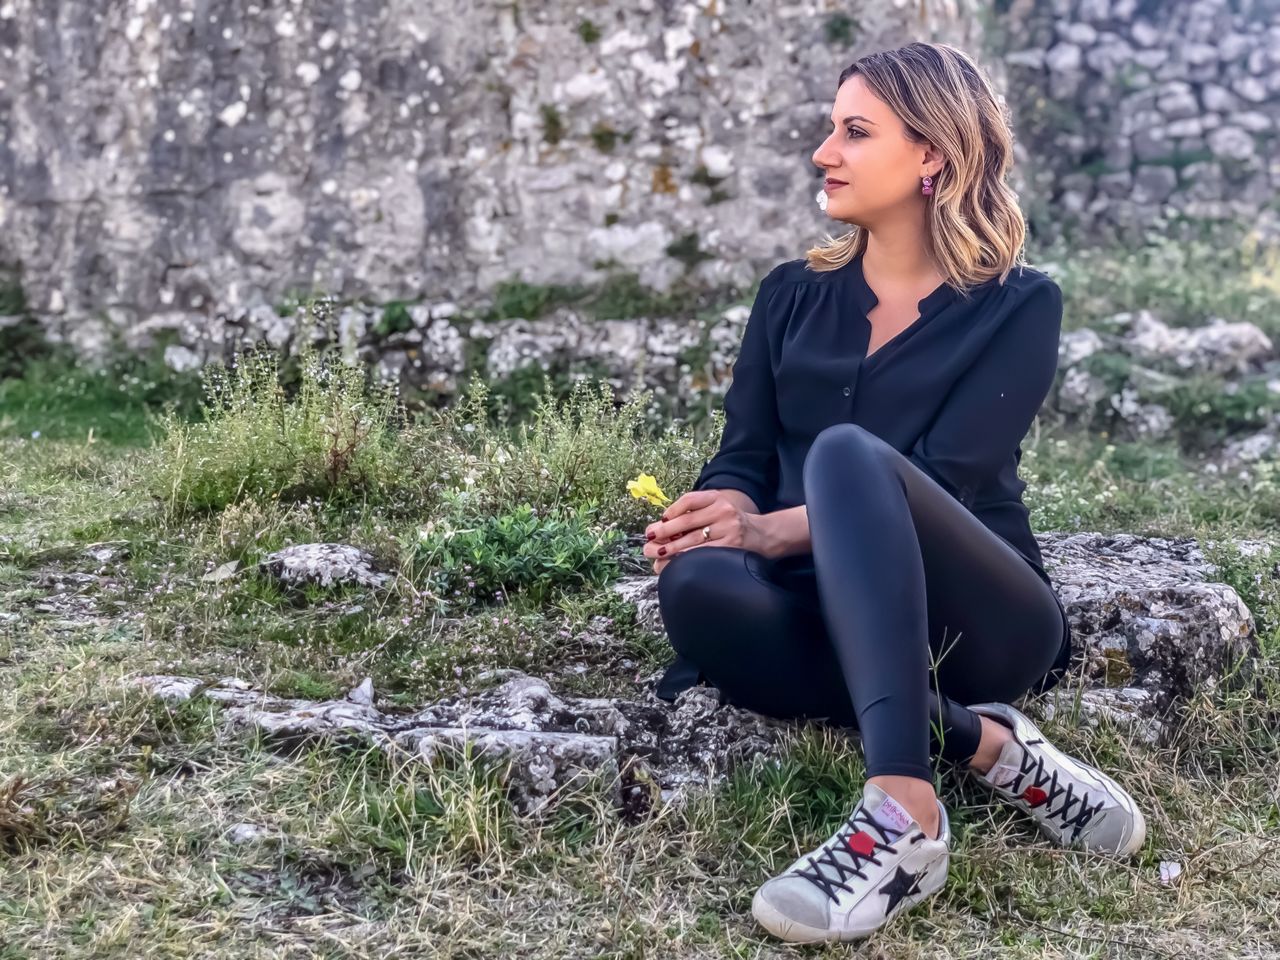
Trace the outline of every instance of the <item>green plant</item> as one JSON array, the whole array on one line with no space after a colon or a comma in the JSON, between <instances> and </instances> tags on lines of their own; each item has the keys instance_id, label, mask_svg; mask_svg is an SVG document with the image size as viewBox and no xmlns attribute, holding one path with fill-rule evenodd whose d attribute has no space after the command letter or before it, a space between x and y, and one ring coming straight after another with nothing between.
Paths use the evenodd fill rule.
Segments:
<instances>
[{"instance_id":1,"label":"green plant","mask_svg":"<svg viewBox=\"0 0 1280 960\"><path fill-rule=\"evenodd\" d=\"M402 416L394 389L370 383L364 366L349 366L336 354L307 352L301 357L298 393L290 397L280 383L280 358L271 350L258 350L240 355L229 370L214 364L205 371L206 396L202 422L188 423L171 414L164 417L164 436L156 448L151 479L153 489L172 513L222 508L241 499L288 500L378 497L383 484L398 484L396 433Z\"/></svg>"},{"instance_id":2,"label":"green plant","mask_svg":"<svg viewBox=\"0 0 1280 960\"><path fill-rule=\"evenodd\" d=\"M686 269L691 269L704 260L713 259L713 255L700 249L700 239L696 233L689 233L683 235L665 248L665 252L670 256L681 261L685 264Z\"/></svg>"},{"instance_id":3,"label":"green plant","mask_svg":"<svg viewBox=\"0 0 1280 960\"><path fill-rule=\"evenodd\" d=\"M145 445L154 426L152 418L166 409L184 419L199 415L201 388L198 373L176 373L165 366L159 350L130 354L114 347L97 367L81 364L66 347L56 346L45 352L15 361L22 366L16 377L0 377L0 438L13 435L52 440L86 439L124 445ZM0 369L6 362L0 353Z\"/></svg>"},{"instance_id":4,"label":"green plant","mask_svg":"<svg viewBox=\"0 0 1280 960\"><path fill-rule=\"evenodd\" d=\"M276 304L274 309L278 316L285 317L293 316L302 311L307 309L310 303L324 296L316 292L300 288L291 288L282 295L282 299Z\"/></svg>"},{"instance_id":5,"label":"green plant","mask_svg":"<svg viewBox=\"0 0 1280 960\"><path fill-rule=\"evenodd\" d=\"M375 334L384 337L392 333L401 332L406 332L413 329L413 323L406 304L402 301L391 301L384 306L380 319L373 328Z\"/></svg>"},{"instance_id":6,"label":"green plant","mask_svg":"<svg viewBox=\"0 0 1280 960\"><path fill-rule=\"evenodd\" d=\"M505 406L494 409L494 389L481 378L471 378L463 397L451 407L435 413L433 423L416 428L412 444L424 460L434 464L440 481L467 492L471 513L493 515L527 502L545 515L568 509L589 511L596 520L631 530L648 515L643 505L626 491L625 481L642 471L656 475L665 490L683 492L714 449L714 437L698 441L689 430L666 422L650 390L634 390L619 404L608 381L578 380L564 397L557 396L549 377L545 376L530 419L511 428Z\"/></svg>"},{"instance_id":7,"label":"green plant","mask_svg":"<svg viewBox=\"0 0 1280 960\"><path fill-rule=\"evenodd\" d=\"M847 46L852 43L854 34L859 28L858 21L843 13L835 13L828 16L824 23L824 35L828 43L840 46Z\"/></svg>"},{"instance_id":8,"label":"green plant","mask_svg":"<svg viewBox=\"0 0 1280 960\"><path fill-rule=\"evenodd\" d=\"M465 602L487 602L521 590L540 603L551 593L589 586L603 586L617 575L618 566L608 547L622 536L617 530L595 531L585 519L573 512L565 519L541 515L527 503L508 513L485 517L461 527L446 519L424 528L415 552L414 565L420 576L439 596L450 598L461 596Z\"/></svg>"},{"instance_id":9,"label":"green plant","mask_svg":"<svg viewBox=\"0 0 1280 960\"><path fill-rule=\"evenodd\" d=\"M552 104L543 104L540 108L540 114L542 119L544 140L549 143L556 144L562 139L565 133L564 121L558 109Z\"/></svg>"},{"instance_id":10,"label":"green plant","mask_svg":"<svg viewBox=\"0 0 1280 960\"><path fill-rule=\"evenodd\" d=\"M1197 446L1215 443L1230 433L1259 428L1273 419L1280 406L1280 395L1270 390L1265 380L1261 378L1237 384L1233 392L1226 392L1222 379L1199 374L1188 378L1161 394L1160 399L1175 417L1181 428L1189 431L1194 435L1188 439Z\"/></svg>"},{"instance_id":11,"label":"green plant","mask_svg":"<svg viewBox=\"0 0 1280 960\"><path fill-rule=\"evenodd\" d=\"M1263 549L1248 551L1242 550L1239 544L1222 540L1202 541L1206 558L1217 567L1213 579L1228 583L1234 588L1251 612L1261 647L1266 656L1273 657L1280 653L1280 547L1268 545Z\"/></svg>"},{"instance_id":12,"label":"green plant","mask_svg":"<svg viewBox=\"0 0 1280 960\"><path fill-rule=\"evenodd\" d=\"M726 177L719 177L711 175L705 164L699 164L693 173L690 177L690 182L703 186L714 187L723 181Z\"/></svg>"},{"instance_id":13,"label":"green plant","mask_svg":"<svg viewBox=\"0 0 1280 960\"><path fill-rule=\"evenodd\" d=\"M1270 280L1265 266L1280 261L1280 255L1234 225L1217 225L1191 237L1148 233L1141 243L1122 248L1091 245L1070 239L1058 240L1035 255L1033 262L1049 261L1055 264L1051 272L1064 294L1064 330L1099 325L1119 312L1148 309L1173 326L1203 325L1207 317L1216 316L1255 323L1272 337L1280 335L1280 287ZM1185 223L1179 229L1194 230L1194 224Z\"/></svg>"},{"instance_id":14,"label":"green plant","mask_svg":"<svg viewBox=\"0 0 1280 960\"><path fill-rule=\"evenodd\" d=\"M593 125L590 136L596 148L602 152L611 152L616 146L618 139L618 134L613 125L600 121Z\"/></svg>"},{"instance_id":15,"label":"green plant","mask_svg":"<svg viewBox=\"0 0 1280 960\"><path fill-rule=\"evenodd\" d=\"M493 301L485 319L496 320L516 318L535 319L557 306L569 303L582 294L582 288L576 285L544 285L532 284L516 279L500 282L494 290Z\"/></svg>"}]
</instances>

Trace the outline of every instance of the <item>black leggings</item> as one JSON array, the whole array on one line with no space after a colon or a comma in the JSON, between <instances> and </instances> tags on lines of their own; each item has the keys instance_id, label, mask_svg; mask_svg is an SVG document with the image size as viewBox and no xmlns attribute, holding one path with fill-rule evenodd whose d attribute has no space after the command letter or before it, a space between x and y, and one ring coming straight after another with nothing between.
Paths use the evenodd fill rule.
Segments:
<instances>
[{"instance_id":1,"label":"black leggings","mask_svg":"<svg viewBox=\"0 0 1280 960\"><path fill-rule=\"evenodd\" d=\"M1057 595L1029 562L898 450L857 424L840 423L821 431L809 449L802 472L812 551L775 559L737 547L698 547L678 552L663 569L657 582L661 614L671 645L719 689L725 702L778 718L822 719L860 731L868 776L905 775L933 781L930 755L967 762L979 748L980 717L961 704L1014 701L1046 677L1069 639Z\"/></svg>"}]
</instances>

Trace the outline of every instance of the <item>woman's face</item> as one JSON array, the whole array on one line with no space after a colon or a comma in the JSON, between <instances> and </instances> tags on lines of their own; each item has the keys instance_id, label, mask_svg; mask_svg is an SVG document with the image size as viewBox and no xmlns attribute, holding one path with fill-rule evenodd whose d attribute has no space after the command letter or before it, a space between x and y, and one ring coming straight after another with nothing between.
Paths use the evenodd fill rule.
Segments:
<instances>
[{"instance_id":1,"label":"woman's face","mask_svg":"<svg viewBox=\"0 0 1280 960\"><path fill-rule=\"evenodd\" d=\"M936 175L941 157L929 143L914 143L907 138L904 126L888 106L871 92L860 75L854 74L843 83L838 90L830 118L834 129L812 156L812 161L826 172L827 215L837 220L872 228L888 215L900 216L905 205L922 206L929 199L921 192L923 175Z\"/></svg>"}]
</instances>

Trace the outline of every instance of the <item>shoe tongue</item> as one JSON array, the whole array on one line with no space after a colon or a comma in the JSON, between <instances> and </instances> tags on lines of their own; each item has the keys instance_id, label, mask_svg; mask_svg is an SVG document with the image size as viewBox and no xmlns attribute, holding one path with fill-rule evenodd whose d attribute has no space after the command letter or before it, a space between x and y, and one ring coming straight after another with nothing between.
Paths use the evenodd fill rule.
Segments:
<instances>
[{"instance_id":1,"label":"shoe tongue","mask_svg":"<svg viewBox=\"0 0 1280 960\"><path fill-rule=\"evenodd\" d=\"M1006 787L1021 772L1022 747L1015 739L1011 739L1002 746L1001 752L996 761L987 773L981 776L989 783L998 787Z\"/></svg>"},{"instance_id":2,"label":"shoe tongue","mask_svg":"<svg viewBox=\"0 0 1280 960\"><path fill-rule=\"evenodd\" d=\"M905 833L914 821L910 814L893 798L875 784L867 783L864 788L863 808L880 825L895 834Z\"/></svg>"}]
</instances>

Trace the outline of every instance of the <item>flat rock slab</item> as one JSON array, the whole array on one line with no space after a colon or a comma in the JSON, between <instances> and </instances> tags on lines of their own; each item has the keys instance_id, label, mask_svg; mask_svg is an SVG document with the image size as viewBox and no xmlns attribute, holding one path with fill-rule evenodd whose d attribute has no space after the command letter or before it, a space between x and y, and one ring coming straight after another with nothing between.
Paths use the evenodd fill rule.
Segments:
<instances>
[{"instance_id":1,"label":"flat rock slab","mask_svg":"<svg viewBox=\"0 0 1280 960\"><path fill-rule=\"evenodd\" d=\"M130 682L173 704L199 695L224 705L224 717L232 724L257 729L283 740L325 738L368 740L386 749L407 749L430 763L443 751L470 745L474 753L510 762L508 783L514 805L523 813L537 812L554 793L581 774L608 774L615 804L639 815L657 801L669 799L686 785L716 783L742 762L758 756L775 756L784 733L795 725L722 704L717 690L705 686L685 690L673 706L652 696L643 701L556 696L545 680L516 672L503 683L470 696L446 699L413 713L383 713L373 706L373 687L367 679L344 699L318 702L270 697L230 679L211 684L190 677L142 676Z\"/></svg>"},{"instance_id":2,"label":"flat rock slab","mask_svg":"<svg viewBox=\"0 0 1280 960\"><path fill-rule=\"evenodd\" d=\"M1197 693L1212 690L1237 666L1258 657L1260 650L1251 613L1233 586L1214 580L1218 573L1193 538L1167 539L1118 534L1048 534L1041 537L1046 569L1056 585L1072 625L1077 653L1089 682L1102 687L1132 687L1148 692L1145 709L1163 712Z\"/></svg>"}]
</instances>

